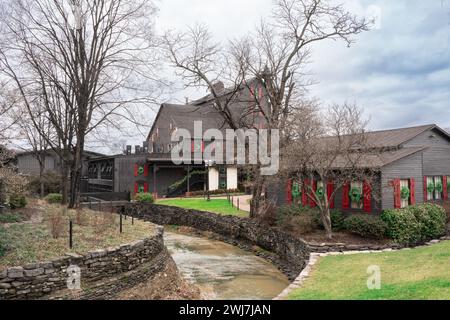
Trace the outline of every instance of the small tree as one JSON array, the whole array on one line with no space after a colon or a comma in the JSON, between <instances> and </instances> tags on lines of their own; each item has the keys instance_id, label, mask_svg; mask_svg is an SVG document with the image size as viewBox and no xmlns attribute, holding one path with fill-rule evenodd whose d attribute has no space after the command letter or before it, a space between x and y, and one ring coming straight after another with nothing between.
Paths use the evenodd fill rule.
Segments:
<instances>
[{"instance_id":1,"label":"small tree","mask_svg":"<svg viewBox=\"0 0 450 320\"><path fill-rule=\"evenodd\" d=\"M343 105L333 105L323 114L316 109L305 120L304 116L294 116L291 122L292 131L298 133L293 138L293 143L286 151L283 167L287 176L293 176L301 182L301 188L306 194L309 203L315 204L318 210L328 238L332 239L331 213L332 201L338 191L351 181L363 181L367 184L372 185L376 176L373 168L376 167L377 153L370 148L365 131L367 122L363 119L361 111L354 105L345 104ZM305 181L321 181L324 185L318 189ZM327 192L327 182L333 182L333 192Z\"/></svg>"}]
</instances>

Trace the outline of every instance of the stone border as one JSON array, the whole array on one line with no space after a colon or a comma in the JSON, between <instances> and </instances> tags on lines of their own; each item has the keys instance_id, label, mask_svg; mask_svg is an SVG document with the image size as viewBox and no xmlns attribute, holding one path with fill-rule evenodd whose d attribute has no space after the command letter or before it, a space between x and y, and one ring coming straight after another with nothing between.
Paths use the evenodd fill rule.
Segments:
<instances>
[{"instance_id":1,"label":"stone border","mask_svg":"<svg viewBox=\"0 0 450 320\"><path fill-rule=\"evenodd\" d=\"M0 300L18 300L37 299L56 294L60 291L67 290L67 268L72 265L78 266L81 270L81 283L87 298L92 291L96 291L93 297L102 298L104 292L105 297L110 293L135 284L134 278L120 277L146 264L151 265L155 260L159 266L151 270L158 271L161 266L161 262L170 258L165 247L163 238L164 228L157 226L155 235L146 239L104 250L96 250L83 255L69 254L64 257L51 261L28 264L22 267L13 267L0 272ZM108 290L90 290L104 287L108 282ZM63 299L70 299L70 295L65 295ZM151 272L143 277L152 276ZM116 278L117 281L108 281Z\"/></svg>"},{"instance_id":2,"label":"stone border","mask_svg":"<svg viewBox=\"0 0 450 320\"><path fill-rule=\"evenodd\" d=\"M264 225L246 218L242 218L234 216L224 216L212 213L175 207L150 204L128 204L118 211L125 215L131 216L160 225L173 225L189 227L205 232L210 232L219 236L218 240L246 249L253 246L257 246L273 254L273 256L261 253L261 257L268 259L272 262L291 280L295 279L303 269L306 263L309 258L310 252L307 245L304 241L282 231L268 227Z\"/></svg>"},{"instance_id":3,"label":"stone border","mask_svg":"<svg viewBox=\"0 0 450 320\"><path fill-rule=\"evenodd\" d=\"M343 251L335 252L317 253L311 253L310 258L305 268L292 284L285 289L282 293L272 300L285 300L289 295L291 293L297 289L301 288L302 286L309 277L313 269L313 268L321 257L331 256L346 255L367 254L371 253L394 252L399 251L412 250L413 249L408 247L404 247L399 249L386 248L382 250ZM423 245L415 247L416 249L426 247L450 240L450 236L445 236L438 240L433 240L428 242Z\"/></svg>"}]
</instances>

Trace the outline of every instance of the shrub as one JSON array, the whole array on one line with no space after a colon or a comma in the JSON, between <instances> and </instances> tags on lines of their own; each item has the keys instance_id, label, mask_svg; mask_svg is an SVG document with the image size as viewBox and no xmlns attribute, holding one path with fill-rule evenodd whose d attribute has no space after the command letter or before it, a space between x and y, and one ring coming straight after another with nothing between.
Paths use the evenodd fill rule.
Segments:
<instances>
[{"instance_id":1,"label":"shrub","mask_svg":"<svg viewBox=\"0 0 450 320\"><path fill-rule=\"evenodd\" d=\"M154 203L154 198L152 194L150 193L139 193L135 195L135 200L140 203Z\"/></svg>"},{"instance_id":2,"label":"shrub","mask_svg":"<svg viewBox=\"0 0 450 320\"><path fill-rule=\"evenodd\" d=\"M368 238L383 239L385 236L387 227L385 222L378 217L374 216L370 216L366 214L361 214L357 215L352 215L345 219L343 223L343 227L348 231L355 234Z\"/></svg>"},{"instance_id":3,"label":"shrub","mask_svg":"<svg viewBox=\"0 0 450 320\"><path fill-rule=\"evenodd\" d=\"M0 227L0 257L4 256L8 250L9 249L8 242L5 235L6 233L4 228Z\"/></svg>"},{"instance_id":4,"label":"shrub","mask_svg":"<svg viewBox=\"0 0 450 320\"><path fill-rule=\"evenodd\" d=\"M344 225L345 217L343 213L341 211L337 210L330 210L330 215L332 227L333 232L334 231L339 231L345 229ZM320 228L324 228L322 220L320 214L321 213L317 211L316 218L316 222Z\"/></svg>"},{"instance_id":5,"label":"shrub","mask_svg":"<svg viewBox=\"0 0 450 320\"><path fill-rule=\"evenodd\" d=\"M64 212L58 212L56 209L54 213L53 211L49 216L49 225L51 233L53 239L59 239L64 231L66 226L66 220L64 217Z\"/></svg>"},{"instance_id":6,"label":"shrub","mask_svg":"<svg viewBox=\"0 0 450 320\"><path fill-rule=\"evenodd\" d=\"M438 205L427 203L396 210L387 210L382 215L382 219L388 224L388 236L389 236L396 241L403 244L414 244L421 241L433 239L439 237L445 233L446 217L446 213L444 208Z\"/></svg>"},{"instance_id":7,"label":"shrub","mask_svg":"<svg viewBox=\"0 0 450 320\"><path fill-rule=\"evenodd\" d=\"M382 213L381 218L387 225L387 236L391 238L398 243L403 244L413 244L417 243L422 240L421 231L421 224L417 220L409 207L404 209L386 210Z\"/></svg>"},{"instance_id":8,"label":"shrub","mask_svg":"<svg viewBox=\"0 0 450 320\"><path fill-rule=\"evenodd\" d=\"M63 198L62 194L50 194L45 197L45 201L50 204L61 204L63 199Z\"/></svg>"},{"instance_id":9,"label":"shrub","mask_svg":"<svg viewBox=\"0 0 450 320\"><path fill-rule=\"evenodd\" d=\"M9 199L9 204L10 208L14 210L14 209L25 208L27 204L27 201L25 196L23 195L11 195Z\"/></svg>"},{"instance_id":10,"label":"shrub","mask_svg":"<svg viewBox=\"0 0 450 320\"><path fill-rule=\"evenodd\" d=\"M294 206L287 206L278 209L277 216L277 225L281 228L288 231L294 231L300 234L306 234L318 229L317 218L317 210L309 208L302 208Z\"/></svg>"},{"instance_id":11,"label":"shrub","mask_svg":"<svg viewBox=\"0 0 450 320\"><path fill-rule=\"evenodd\" d=\"M448 202L444 202L443 204L443 208L445 209L447 217L447 223L450 223L450 202L446 201Z\"/></svg>"},{"instance_id":12,"label":"shrub","mask_svg":"<svg viewBox=\"0 0 450 320\"><path fill-rule=\"evenodd\" d=\"M32 176L29 180L30 191L35 195L41 195L41 181L44 185L44 195L55 193L60 193L62 190L61 180L61 176L54 172L50 171L43 174L42 179L38 176Z\"/></svg>"},{"instance_id":13,"label":"shrub","mask_svg":"<svg viewBox=\"0 0 450 320\"><path fill-rule=\"evenodd\" d=\"M22 221L22 217L18 214L14 213L6 213L4 214L0 214L0 223L15 223L20 222Z\"/></svg>"},{"instance_id":14,"label":"shrub","mask_svg":"<svg viewBox=\"0 0 450 320\"><path fill-rule=\"evenodd\" d=\"M435 239L445 234L445 227L447 218L445 209L441 206L435 204L428 203L415 206L411 206L409 209L413 214L421 226L421 236L423 240Z\"/></svg>"}]
</instances>

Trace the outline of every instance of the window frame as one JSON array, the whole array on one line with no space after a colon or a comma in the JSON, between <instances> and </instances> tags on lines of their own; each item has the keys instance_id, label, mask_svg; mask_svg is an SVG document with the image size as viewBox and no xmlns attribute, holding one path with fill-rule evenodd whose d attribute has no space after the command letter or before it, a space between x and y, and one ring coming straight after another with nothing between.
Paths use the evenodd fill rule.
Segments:
<instances>
[{"instance_id":1,"label":"window frame","mask_svg":"<svg viewBox=\"0 0 450 320\"><path fill-rule=\"evenodd\" d=\"M352 181L350 184L349 195L350 205L350 209L355 210L364 210L364 203L363 199L364 195L364 182L360 181ZM351 199L350 194L351 190L356 187L360 188L361 193L363 196L358 204Z\"/></svg>"}]
</instances>

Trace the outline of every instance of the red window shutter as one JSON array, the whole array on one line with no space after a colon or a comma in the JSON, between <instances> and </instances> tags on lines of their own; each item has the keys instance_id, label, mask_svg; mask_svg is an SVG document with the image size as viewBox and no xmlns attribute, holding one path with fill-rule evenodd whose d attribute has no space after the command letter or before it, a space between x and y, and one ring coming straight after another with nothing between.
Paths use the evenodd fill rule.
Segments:
<instances>
[{"instance_id":1,"label":"red window shutter","mask_svg":"<svg viewBox=\"0 0 450 320\"><path fill-rule=\"evenodd\" d=\"M415 186L415 179L411 178L410 181L410 197L411 205L415 205L416 203Z\"/></svg>"},{"instance_id":2,"label":"red window shutter","mask_svg":"<svg viewBox=\"0 0 450 320\"><path fill-rule=\"evenodd\" d=\"M363 207L365 212L370 214L372 211L372 186L366 181L364 181L363 190Z\"/></svg>"},{"instance_id":3,"label":"red window shutter","mask_svg":"<svg viewBox=\"0 0 450 320\"><path fill-rule=\"evenodd\" d=\"M424 188L424 192L423 199L424 197L424 202L427 202L428 201L428 197L427 182L427 178L425 175L424 180L424 185L423 183Z\"/></svg>"},{"instance_id":4,"label":"red window shutter","mask_svg":"<svg viewBox=\"0 0 450 320\"><path fill-rule=\"evenodd\" d=\"M144 192L147 193L148 193L148 189L149 191L148 187L148 183L144 183Z\"/></svg>"},{"instance_id":5,"label":"red window shutter","mask_svg":"<svg viewBox=\"0 0 450 320\"><path fill-rule=\"evenodd\" d=\"M286 190L286 201L288 205L292 205L293 201L292 190L293 183L292 179L290 179L287 181Z\"/></svg>"},{"instance_id":6,"label":"red window shutter","mask_svg":"<svg viewBox=\"0 0 450 320\"><path fill-rule=\"evenodd\" d=\"M193 139L191 142L191 152L194 153L195 151L195 142Z\"/></svg>"},{"instance_id":7,"label":"red window shutter","mask_svg":"<svg viewBox=\"0 0 450 320\"><path fill-rule=\"evenodd\" d=\"M345 183L342 188L342 208L345 209L349 209L350 207L350 200L349 196L350 190L350 185L349 183Z\"/></svg>"},{"instance_id":8,"label":"red window shutter","mask_svg":"<svg viewBox=\"0 0 450 320\"><path fill-rule=\"evenodd\" d=\"M333 197L332 197L334 190L334 183L333 181L329 181L327 185L327 195L330 209L334 209L335 207L334 195Z\"/></svg>"},{"instance_id":9,"label":"red window shutter","mask_svg":"<svg viewBox=\"0 0 450 320\"><path fill-rule=\"evenodd\" d=\"M310 197L310 207L313 208L317 206L315 199L315 193L317 190L317 181L313 180L312 181L312 189Z\"/></svg>"},{"instance_id":10,"label":"red window shutter","mask_svg":"<svg viewBox=\"0 0 450 320\"><path fill-rule=\"evenodd\" d=\"M401 207L401 196L400 183L400 179L396 179L393 181L394 189L394 208L396 209L400 209Z\"/></svg>"},{"instance_id":11,"label":"red window shutter","mask_svg":"<svg viewBox=\"0 0 450 320\"><path fill-rule=\"evenodd\" d=\"M135 183L134 188L134 193L137 194L138 194L139 188L138 183Z\"/></svg>"},{"instance_id":12,"label":"red window shutter","mask_svg":"<svg viewBox=\"0 0 450 320\"><path fill-rule=\"evenodd\" d=\"M203 140L201 143L201 148L202 154L205 150L205 144Z\"/></svg>"},{"instance_id":13,"label":"red window shutter","mask_svg":"<svg viewBox=\"0 0 450 320\"><path fill-rule=\"evenodd\" d=\"M303 207L309 206L308 205L308 192L309 180L305 180L303 185L302 188L302 203Z\"/></svg>"},{"instance_id":14,"label":"red window shutter","mask_svg":"<svg viewBox=\"0 0 450 320\"><path fill-rule=\"evenodd\" d=\"M144 169L144 176L147 177L148 177L149 171L149 165L147 164L145 164Z\"/></svg>"},{"instance_id":15,"label":"red window shutter","mask_svg":"<svg viewBox=\"0 0 450 320\"><path fill-rule=\"evenodd\" d=\"M448 187L447 183L448 179L447 176L444 176L443 179L443 197L444 201L447 201L448 199Z\"/></svg>"},{"instance_id":16,"label":"red window shutter","mask_svg":"<svg viewBox=\"0 0 450 320\"><path fill-rule=\"evenodd\" d=\"M136 163L134 166L134 175L136 178L139 174L138 172L139 168L139 167Z\"/></svg>"}]
</instances>

